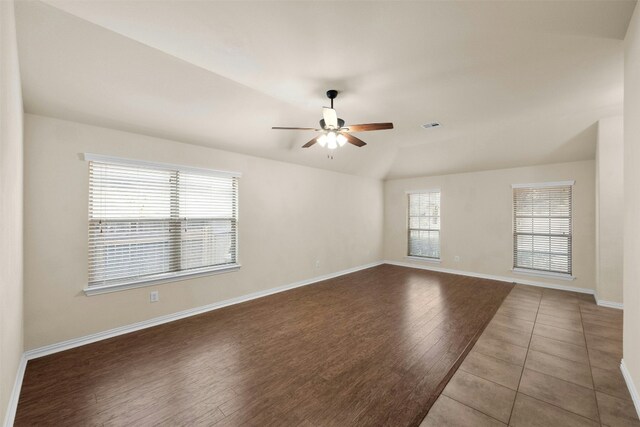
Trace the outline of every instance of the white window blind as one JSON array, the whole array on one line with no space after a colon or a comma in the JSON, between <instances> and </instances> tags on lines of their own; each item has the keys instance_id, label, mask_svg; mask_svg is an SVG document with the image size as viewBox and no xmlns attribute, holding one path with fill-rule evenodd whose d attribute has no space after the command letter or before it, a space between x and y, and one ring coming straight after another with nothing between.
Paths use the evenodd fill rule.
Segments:
<instances>
[{"instance_id":1,"label":"white window blind","mask_svg":"<svg viewBox=\"0 0 640 427\"><path fill-rule=\"evenodd\" d=\"M572 274L572 185L553 185L547 186L541 185L529 187L517 187L513 189L514 229L514 268L520 268L547 272Z\"/></svg>"},{"instance_id":2,"label":"white window blind","mask_svg":"<svg viewBox=\"0 0 640 427\"><path fill-rule=\"evenodd\" d=\"M409 201L408 236L408 255L436 259L440 258L440 190L432 190L430 191L410 193L408 196Z\"/></svg>"},{"instance_id":3,"label":"white window blind","mask_svg":"<svg viewBox=\"0 0 640 427\"><path fill-rule=\"evenodd\" d=\"M237 212L238 182L235 176L217 176L196 171L94 161L89 161L89 288L139 283L208 272L235 265L237 261Z\"/></svg>"}]
</instances>

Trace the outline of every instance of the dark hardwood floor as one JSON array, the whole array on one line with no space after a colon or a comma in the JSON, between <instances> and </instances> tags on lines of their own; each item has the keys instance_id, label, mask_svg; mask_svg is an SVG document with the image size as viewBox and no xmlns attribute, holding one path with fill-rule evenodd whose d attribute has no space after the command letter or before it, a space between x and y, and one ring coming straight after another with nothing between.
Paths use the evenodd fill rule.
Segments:
<instances>
[{"instance_id":1,"label":"dark hardwood floor","mask_svg":"<svg viewBox=\"0 0 640 427\"><path fill-rule=\"evenodd\" d=\"M512 284L387 265L383 265L311 285L33 360L28 363L16 417L16 425L132 426L165 425L347 426L356 425L417 426L511 289Z\"/></svg>"}]
</instances>

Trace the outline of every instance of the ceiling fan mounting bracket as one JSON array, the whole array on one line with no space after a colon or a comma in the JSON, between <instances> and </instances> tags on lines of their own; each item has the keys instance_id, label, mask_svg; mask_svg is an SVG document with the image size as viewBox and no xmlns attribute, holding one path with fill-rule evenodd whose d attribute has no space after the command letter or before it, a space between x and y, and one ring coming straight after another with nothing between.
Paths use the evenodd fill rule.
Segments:
<instances>
[{"instance_id":1,"label":"ceiling fan mounting bracket","mask_svg":"<svg viewBox=\"0 0 640 427\"><path fill-rule=\"evenodd\" d=\"M339 91L332 89L326 92L327 97L331 100L331 107L333 110L333 101L337 96Z\"/></svg>"}]
</instances>

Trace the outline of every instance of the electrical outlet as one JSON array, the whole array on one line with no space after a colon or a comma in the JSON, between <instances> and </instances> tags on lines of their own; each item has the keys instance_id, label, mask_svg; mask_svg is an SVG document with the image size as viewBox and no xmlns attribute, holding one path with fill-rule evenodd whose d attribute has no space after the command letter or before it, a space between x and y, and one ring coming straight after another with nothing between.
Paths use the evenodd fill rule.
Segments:
<instances>
[{"instance_id":1,"label":"electrical outlet","mask_svg":"<svg viewBox=\"0 0 640 427\"><path fill-rule=\"evenodd\" d=\"M151 303L158 302L159 300L159 291L153 291L151 292L150 293L150 301Z\"/></svg>"},{"instance_id":2,"label":"electrical outlet","mask_svg":"<svg viewBox=\"0 0 640 427\"><path fill-rule=\"evenodd\" d=\"M455 256L454 259L455 262L459 262L460 260L460 256Z\"/></svg>"},{"instance_id":3,"label":"electrical outlet","mask_svg":"<svg viewBox=\"0 0 640 427\"><path fill-rule=\"evenodd\" d=\"M318 260L316 260L315 264L315 268L318 269L320 268L320 261Z\"/></svg>"}]
</instances>

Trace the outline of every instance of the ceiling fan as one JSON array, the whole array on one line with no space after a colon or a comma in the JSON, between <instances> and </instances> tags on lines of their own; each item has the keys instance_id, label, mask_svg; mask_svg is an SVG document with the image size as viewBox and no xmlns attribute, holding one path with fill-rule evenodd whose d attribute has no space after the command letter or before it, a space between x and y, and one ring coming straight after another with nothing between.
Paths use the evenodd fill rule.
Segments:
<instances>
[{"instance_id":1,"label":"ceiling fan","mask_svg":"<svg viewBox=\"0 0 640 427\"><path fill-rule=\"evenodd\" d=\"M323 147L325 146L331 150L341 147L348 142L358 147L366 146L365 142L351 134L353 132L360 132L393 129L393 123L380 123L358 124L346 126L344 120L337 117L337 113L333 108L333 102L338 94L338 90L328 90L326 94L331 101L331 107L323 107L323 119L320 120L320 128L300 127L272 127L272 129L283 130L306 130L318 132L323 132L320 136L313 138L301 147L308 148L317 143Z\"/></svg>"}]
</instances>

